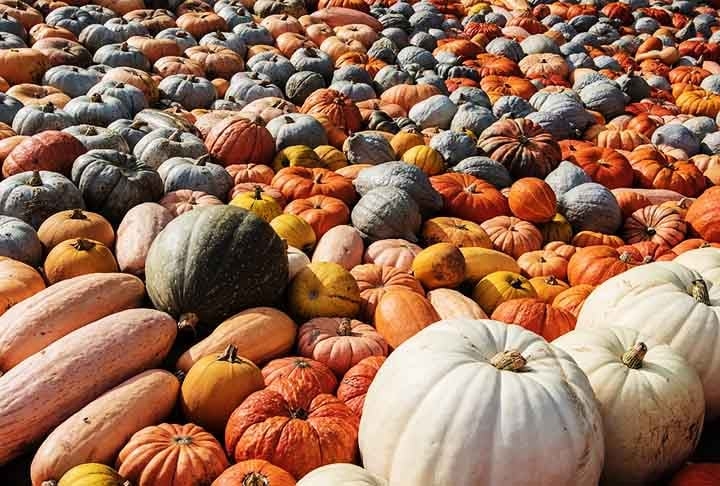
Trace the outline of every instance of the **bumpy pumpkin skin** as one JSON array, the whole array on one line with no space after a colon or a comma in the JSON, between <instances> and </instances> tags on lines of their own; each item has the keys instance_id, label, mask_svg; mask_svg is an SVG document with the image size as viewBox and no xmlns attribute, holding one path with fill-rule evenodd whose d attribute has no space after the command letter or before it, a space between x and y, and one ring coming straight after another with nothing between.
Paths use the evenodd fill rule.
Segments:
<instances>
[{"instance_id":1,"label":"bumpy pumpkin skin","mask_svg":"<svg viewBox=\"0 0 720 486\"><path fill-rule=\"evenodd\" d=\"M247 308L272 304L278 301L287 281L288 263L283 242L266 222L246 211L229 206L208 206L183 214L169 223L152 244L146 262L146 279L149 295L156 307L163 309L191 325L199 321L215 327L225 318Z\"/></svg>"},{"instance_id":2,"label":"bumpy pumpkin skin","mask_svg":"<svg viewBox=\"0 0 720 486\"><path fill-rule=\"evenodd\" d=\"M274 465L267 461L259 459L252 459L237 463L224 471L212 484L212 486L242 486L246 484L250 485L267 486L295 486L297 481L286 471Z\"/></svg>"},{"instance_id":3,"label":"bumpy pumpkin skin","mask_svg":"<svg viewBox=\"0 0 720 486\"><path fill-rule=\"evenodd\" d=\"M453 288L459 286L465 278L465 263L463 255L458 248L449 243L438 243L425 249L416 256L413 262L412 269L413 273L418 280L422 283L424 287L430 290L437 288Z\"/></svg>"},{"instance_id":4,"label":"bumpy pumpkin skin","mask_svg":"<svg viewBox=\"0 0 720 486\"><path fill-rule=\"evenodd\" d=\"M576 318L570 312L555 308L539 299L535 298L524 298L510 300L499 305L492 314L491 319L511 324L517 324L542 336L549 341L553 340L573 330L575 326Z\"/></svg>"},{"instance_id":5,"label":"bumpy pumpkin skin","mask_svg":"<svg viewBox=\"0 0 720 486\"><path fill-rule=\"evenodd\" d=\"M368 390L379 369L386 360L386 356L372 356L364 359L348 370L340 382L337 391L337 397L341 400L359 417L361 417L364 403Z\"/></svg>"},{"instance_id":6,"label":"bumpy pumpkin skin","mask_svg":"<svg viewBox=\"0 0 720 486\"><path fill-rule=\"evenodd\" d=\"M306 392L334 394L338 385L337 378L329 367L323 363L309 358L291 356L272 360L263 367L262 372L265 384L270 389L281 387L283 383L287 382Z\"/></svg>"}]
</instances>

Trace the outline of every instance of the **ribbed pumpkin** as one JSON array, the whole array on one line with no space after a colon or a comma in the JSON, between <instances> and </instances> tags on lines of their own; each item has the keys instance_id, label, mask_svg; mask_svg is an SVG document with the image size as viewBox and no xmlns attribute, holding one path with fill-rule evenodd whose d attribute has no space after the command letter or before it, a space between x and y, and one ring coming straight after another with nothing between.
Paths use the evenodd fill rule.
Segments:
<instances>
[{"instance_id":1,"label":"ribbed pumpkin","mask_svg":"<svg viewBox=\"0 0 720 486\"><path fill-rule=\"evenodd\" d=\"M352 276L354 277L360 290L361 302L361 315L370 323L374 318L375 310L379 301L386 292L395 289L402 289L409 290L424 296L424 290L416 278L411 274L405 271L395 267L375 264L365 264L355 266L351 271Z\"/></svg>"},{"instance_id":2,"label":"ribbed pumpkin","mask_svg":"<svg viewBox=\"0 0 720 486\"><path fill-rule=\"evenodd\" d=\"M530 283L535 290L538 298L547 303L552 304L556 296L563 292L566 289L570 288L568 284L552 276L542 277L534 277L530 279Z\"/></svg>"},{"instance_id":3,"label":"ribbed pumpkin","mask_svg":"<svg viewBox=\"0 0 720 486\"><path fill-rule=\"evenodd\" d=\"M572 240L572 245L579 248L602 245L603 246L609 246L615 248L619 247L625 244L622 238L616 235L611 235L594 231L586 231L588 230L577 233Z\"/></svg>"},{"instance_id":4,"label":"ribbed pumpkin","mask_svg":"<svg viewBox=\"0 0 720 486\"><path fill-rule=\"evenodd\" d=\"M280 358L270 361L261 369L266 386L270 388L281 386L283 382L290 382L300 390L331 394L335 392L338 385L338 381L332 370L325 364L310 358L290 356L292 357Z\"/></svg>"},{"instance_id":5,"label":"ribbed pumpkin","mask_svg":"<svg viewBox=\"0 0 720 486\"><path fill-rule=\"evenodd\" d=\"M57 484L57 486L132 486L130 481L124 478L114 469L104 464L92 463L77 465L65 473Z\"/></svg>"},{"instance_id":6,"label":"ribbed pumpkin","mask_svg":"<svg viewBox=\"0 0 720 486\"><path fill-rule=\"evenodd\" d=\"M481 307L486 314L491 315L498 306L504 302L514 299L537 297L536 291L525 277L513 272L505 271L496 271L488 275L478 282L473 291L472 297Z\"/></svg>"},{"instance_id":7,"label":"ribbed pumpkin","mask_svg":"<svg viewBox=\"0 0 720 486\"><path fill-rule=\"evenodd\" d=\"M432 176L443 173L445 170L445 162L442 156L437 150L425 145L418 145L408 149L402 154L401 159L403 161L418 167L428 176Z\"/></svg>"},{"instance_id":8,"label":"ribbed pumpkin","mask_svg":"<svg viewBox=\"0 0 720 486\"><path fill-rule=\"evenodd\" d=\"M134 486L156 486L172 480L172 483L197 484L210 483L222 473L229 465L222 447L211 434L194 424L180 425L164 423L156 426L147 427L134 434L120 452L117 460L118 470L121 476L128 478Z\"/></svg>"},{"instance_id":9,"label":"ribbed pumpkin","mask_svg":"<svg viewBox=\"0 0 720 486\"><path fill-rule=\"evenodd\" d=\"M391 146L398 157L402 158L405 153L412 148L418 146L423 146L425 143L423 136L420 134L411 132L401 131L394 135L390 142Z\"/></svg>"},{"instance_id":10,"label":"ribbed pumpkin","mask_svg":"<svg viewBox=\"0 0 720 486\"><path fill-rule=\"evenodd\" d=\"M569 259L577 250L576 246L560 241L555 241L549 243L545 245L543 249L552 251L565 258L569 260Z\"/></svg>"},{"instance_id":11,"label":"ribbed pumpkin","mask_svg":"<svg viewBox=\"0 0 720 486\"><path fill-rule=\"evenodd\" d=\"M316 152L310 147L302 145L295 145L286 147L279 151L273 160L272 168L277 172L286 167L305 167L309 168L324 167L324 165Z\"/></svg>"},{"instance_id":12,"label":"ribbed pumpkin","mask_svg":"<svg viewBox=\"0 0 720 486\"><path fill-rule=\"evenodd\" d=\"M247 164L240 164L230 165L226 167L226 170L230 175L233 178L234 184L238 184L250 182L263 183L269 185L275 172L268 166L260 164L249 163Z\"/></svg>"},{"instance_id":13,"label":"ribbed pumpkin","mask_svg":"<svg viewBox=\"0 0 720 486\"><path fill-rule=\"evenodd\" d=\"M347 205L341 200L334 197L318 195L302 199L297 199L293 201L284 208L284 212L297 215L310 224L315 234L317 239L321 238L328 230L336 226L348 223L350 219L350 211Z\"/></svg>"},{"instance_id":14,"label":"ribbed pumpkin","mask_svg":"<svg viewBox=\"0 0 720 486\"><path fill-rule=\"evenodd\" d=\"M384 356L372 356L362 360L350 369L343 377L338 387L337 396L343 402L359 417L361 416L365 398L369 387L378 371L386 359Z\"/></svg>"},{"instance_id":15,"label":"ribbed pumpkin","mask_svg":"<svg viewBox=\"0 0 720 486\"><path fill-rule=\"evenodd\" d=\"M622 231L623 239L629 244L637 243L643 241L649 241L669 247L673 247L682 241L685 237L687 226L682 215L670 208L657 205L650 205L636 211L625 221Z\"/></svg>"},{"instance_id":16,"label":"ribbed pumpkin","mask_svg":"<svg viewBox=\"0 0 720 486\"><path fill-rule=\"evenodd\" d=\"M261 459L252 459L237 463L226 470L212 483L212 486L296 486L296 480L285 470Z\"/></svg>"},{"instance_id":17,"label":"ribbed pumpkin","mask_svg":"<svg viewBox=\"0 0 720 486\"><path fill-rule=\"evenodd\" d=\"M447 214L478 223L482 223L491 218L509 213L508 203L505 197L492 185L469 174L457 173L448 173L429 178L432 186L442 197L445 210Z\"/></svg>"},{"instance_id":18,"label":"ribbed pumpkin","mask_svg":"<svg viewBox=\"0 0 720 486\"><path fill-rule=\"evenodd\" d=\"M508 196L508 201L510 209L513 215L521 219L534 223L545 223L551 221L556 214L557 198L552 188L543 180L532 177L518 179L510 188Z\"/></svg>"},{"instance_id":19,"label":"ribbed pumpkin","mask_svg":"<svg viewBox=\"0 0 720 486\"><path fill-rule=\"evenodd\" d=\"M261 370L250 361L237 355L237 348L230 343L223 353L206 356L193 365L186 375L181 388L180 401L184 416L190 421L205 428L212 433L222 435L228 419L233 411L250 394L263 388L264 382Z\"/></svg>"},{"instance_id":20,"label":"ribbed pumpkin","mask_svg":"<svg viewBox=\"0 0 720 486\"><path fill-rule=\"evenodd\" d=\"M380 334L371 326L360 321L344 318L316 318L307 322L300 327L298 335L298 352L303 356L312 358L328 366L338 376L342 376L353 366L368 356L387 356L387 344Z\"/></svg>"},{"instance_id":21,"label":"ribbed pumpkin","mask_svg":"<svg viewBox=\"0 0 720 486\"><path fill-rule=\"evenodd\" d=\"M703 193L706 186L705 179L699 169L691 161L678 160L671 156L665 154L653 145L641 145L631 152L628 159L634 170L636 186L647 189L665 189L674 191L689 197L696 197Z\"/></svg>"},{"instance_id":22,"label":"ribbed pumpkin","mask_svg":"<svg viewBox=\"0 0 720 486\"><path fill-rule=\"evenodd\" d=\"M465 260L466 276L467 281L474 284L493 272L502 271L507 271L520 274L521 270L515 259L497 250L474 247L460 249Z\"/></svg>"},{"instance_id":23,"label":"ribbed pumpkin","mask_svg":"<svg viewBox=\"0 0 720 486\"><path fill-rule=\"evenodd\" d=\"M696 200L689 209L685 219L695 233L709 242L714 243L720 243L720 213L717 212L720 207L720 187L716 186L709 189Z\"/></svg>"},{"instance_id":24,"label":"ribbed pumpkin","mask_svg":"<svg viewBox=\"0 0 720 486\"><path fill-rule=\"evenodd\" d=\"M334 171L348 166L347 159L342 151L330 145L321 145L314 148L314 151L319 158L322 165L321 166Z\"/></svg>"},{"instance_id":25,"label":"ribbed pumpkin","mask_svg":"<svg viewBox=\"0 0 720 486\"><path fill-rule=\"evenodd\" d=\"M415 258L412 265L412 271L415 276L423 285L426 289L443 288L453 288L458 286L465 280L465 263L463 255L457 247L449 243L437 243L421 251Z\"/></svg>"},{"instance_id":26,"label":"ribbed pumpkin","mask_svg":"<svg viewBox=\"0 0 720 486\"><path fill-rule=\"evenodd\" d=\"M515 258L518 258L525 253L531 251L538 250L542 247L543 239L542 235L538 229L532 223L510 216L498 216L482 223L481 227L485 230L493 244L494 248Z\"/></svg>"},{"instance_id":27,"label":"ribbed pumpkin","mask_svg":"<svg viewBox=\"0 0 720 486\"><path fill-rule=\"evenodd\" d=\"M282 209L275 199L263 192L262 188L256 186L254 191L241 194L235 197L230 203L230 205L242 208L250 211L268 223L283 212Z\"/></svg>"},{"instance_id":28,"label":"ribbed pumpkin","mask_svg":"<svg viewBox=\"0 0 720 486\"><path fill-rule=\"evenodd\" d=\"M553 307L548 303L536 298L521 298L507 301L499 305L493 312L491 318L506 323L519 325L540 335L549 341L569 332L575 328L576 317L567 311Z\"/></svg>"},{"instance_id":29,"label":"ribbed pumpkin","mask_svg":"<svg viewBox=\"0 0 720 486\"><path fill-rule=\"evenodd\" d=\"M552 303L553 307L565 310L577 317L581 309L584 302L593 290L594 290L595 286L587 284L580 284L568 288L556 296Z\"/></svg>"},{"instance_id":30,"label":"ribbed pumpkin","mask_svg":"<svg viewBox=\"0 0 720 486\"><path fill-rule=\"evenodd\" d=\"M581 284L587 284L596 286L608 279L644 262L634 260L632 254L628 252L622 252L615 248L607 246L600 246L581 247L571 258L568 265L568 277L569 283L573 286Z\"/></svg>"},{"instance_id":31,"label":"ribbed pumpkin","mask_svg":"<svg viewBox=\"0 0 720 486\"><path fill-rule=\"evenodd\" d=\"M517 261L524 275L530 278L535 277L553 276L564 281L567 276L567 270L568 260L561 256L550 250L538 250L525 253L519 257Z\"/></svg>"},{"instance_id":32,"label":"ribbed pumpkin","mask_svg":"<svg viewBox=\"0 0 720 486\"><path fill-rule=\"evenodd\" d=\"M321 89L316 91L306 99L301 108L301 113L325 115L333 125L341 129L346 132L356 132L361 130L362 126L362 117L360 111L350 98L340 92L330 89Z\"/></svg>"},{"instance_id":33,"label":"ribbed pumpkin","mask_svg":"<svg viewBox=\"0 0 720 486\"><path fill-rule=\"evenodd\" d=\"M610 189L626 187L632 187L633 177L633 171L632 167L626 158L616 150L609 148L592 147L579 150L573 153L568 159L580 167L590 176L593 181L601 184Z\"/></svg>"},{"instance_id":34,"label":"ribbed pumpkin","mask_svg":"<svg viewBox=\"0 0 720 486\"><path fill-rule=\"evenodd\" d=\"M232 116L222 120L212 128L205 140L209 153L224 165L255 163L269 165L275 152L275 144L271 134L266 128L257 122L241 116Z\"/></svg>"},{"instance_id":35,"label":"ribbed pumpkin","mask_svg":"<svg viewBox=\"0 0 720 486\"><path fill-rule=\"evenodd\" d=\"M48 252L63 241L74 238L84 238L98 241L110 249L114 246L115 234L111 225L102 215L78 209L57 212L43 222L38 230L38 236Z\"/></svg>"},{"instance_id":36,"label":"ribbed pumpkin","mask_svg":"<svg viewBox=\"0 0 720 486\"><path fill-rule=\"evenodd\" d=\"M401 289L389 291L382 296L375 310L374 323L376 328L390 346L396 348L405 341L426 327L440 319L436 311L423 295L408 290Z\"/></svg>"},{"instance_id":37,"label":"ribbed pumpkin","mask_svg":"<svg viewBox=\"0 0 720 486\"><path fill-rule=\"evenodd\" d=\"M289 246L297 248L305 252L311 252L316 243L316 237L312 227L305 220L294 214L285 213L277 216L270 221L270 225L281 238L286 241Z\"/></svg>"},{"instance_id":38,"label":"ribbed pumpkin","mask_svg":"<svg viewBox=\"0 0 720 486\"><path fill-rule=\"evenodd\" d=\"M459 248L466 247L473 247L492 248L492 244L486 232L476 223L458 218L448 217L438 217L427 220L423 225L421 233L423 241L428 245L432 245L438 243L449 243Z\"/></svg>"},{"instance_id":39,"label":"ribbed pumpkin","mask_svg":"<svg viewBox=\"0 0 720 486\"><path fill-rule=\"evenodd\" d=\"M543 242L546 244L552 242L570 242L573 236L573 231L572 226L563 215L556 213L550 221L537 225L543 237Z\"/></svg>"},{"instance_id":40,"label":"ribbed pumpkin","mask_svg":"<svg viewBox=\"0 0 720 486\"><path fill-rule=\"evenodd\" d=\"M118 272L118 267L112 252L100 242L83 238L73 238L62 242L54 247L47 256L44 267L46 277L51 284L70 278L91 273L99 273Z\"/></svg>"},{"instance_id":41,"label":"ribbed pumpkin","mask_svg":"<svg viewBox=\"0 0 720 486\"><path fill-rule=\"evenodd\" d=\"M358 315L361 301L359 288L355 280L350 273L338 264L329 262L316 262L310 264L298 273L291 283L288 292L288 302L291 313L304 320L308 320L317 317L354 317Z\"/></svg>"},{"instance_id":42,"label":"ribbed pumpkin","mask_svg":"<svg viewBox=\"0 0 720 486\"><path fill-rule=\"evenodd\" d=\"M5 257L0 257L0 316L14 305L32 296L45 288L45 283L41 275L32 267L24 263Z\"/></svg>"},{"instance_id":43,"label":"ribbed pumpkin","mask_svg":"<svg viewBox=\"0 0 720 486\"><path fill-rule=\"evenodd\" d=\"M272 180L272 186L281 191L285 198L292 201L296 199L307 198L317 195L323 195L338 198L350 206L357 200L357 195L351 180L328 169L322 168L294 167L282 168Z\"/></svg>"}]
</instances>

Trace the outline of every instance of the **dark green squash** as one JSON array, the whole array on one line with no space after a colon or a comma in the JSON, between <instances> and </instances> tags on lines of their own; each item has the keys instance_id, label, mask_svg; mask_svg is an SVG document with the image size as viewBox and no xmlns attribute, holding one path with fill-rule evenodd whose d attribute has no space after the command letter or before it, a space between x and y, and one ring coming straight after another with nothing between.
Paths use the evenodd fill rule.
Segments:
<instances>
[{"instance_id":1,"label":"dark green squash","mask_svg":"<svg viewBox=\"0 0 720 486\"><path fill-rule=\"evenodd\" d=\"M148 253L145 270L147 291L155 307L179 318L180 326L194 326L199 322L204 326L215 327L227 317L247 308L277 304L283 293L288 277L288 262L284 243L269 224L244 209L231 206L207 206L185 213L170 222L154 241Z\"/></svg>"}]
</instances>

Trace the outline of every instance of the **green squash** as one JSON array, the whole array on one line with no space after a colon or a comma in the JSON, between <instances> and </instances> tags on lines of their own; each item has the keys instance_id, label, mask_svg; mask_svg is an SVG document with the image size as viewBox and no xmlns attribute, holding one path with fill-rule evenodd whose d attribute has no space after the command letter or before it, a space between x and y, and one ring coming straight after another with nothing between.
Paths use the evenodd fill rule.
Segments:
<instances>
[{"instance_id":1,"label":"green squash","mask_svg":"<svg viewBox=\"0 0 720 486\"><path fill-rule=\"evenodd\" d=\"M179 326L195 326L198 322L213 328L225 319L244 309L261 306L271 306L279 301L288 279L288 262L284 243L268 223L246 210L231 206L208 206L197 208L176 218L167 225L154 241L148 253L145 270L147 291L155 307L179 318Z\"/></svg>"}]
</instances>

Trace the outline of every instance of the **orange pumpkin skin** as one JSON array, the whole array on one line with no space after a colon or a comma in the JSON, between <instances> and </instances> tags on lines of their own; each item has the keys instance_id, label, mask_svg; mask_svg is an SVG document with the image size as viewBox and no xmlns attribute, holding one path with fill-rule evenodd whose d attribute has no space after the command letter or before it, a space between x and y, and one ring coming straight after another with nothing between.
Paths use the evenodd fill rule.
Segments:
<instances>
[{"instance_id":1,"label":"orange pumpkin skin","mask_svg":"<svg viewBox=\"0 0 720 486\"><path fill-rule=\"evenodd\" d=\"M270 185L275 174L272 168L266 165L251 163L246 164L235 164L227 166L225 169L233 179L235 185L242 183L253 182L258 182Z\"/></svg>"},{"instance_id":2,"label":"orange pumpkin skin","mask_svg":"<svg viewBox=\"0 0 720 486\"><path fill-rule=\"evenodd\" d=\"M642 261L633 260L633 255L627 252L620 253L618 249L607 246L590 246L578 250L569 261L568 268L568 277L569 283L573 286L581 284L587 284L597 286L608 279L642 263Z\"/></svg>"},{"instance_id":3,"label":"orange pumpkin skin","mask_svg":"<svg viewBox=\"0 0 720 486\"><path fill-rule=\"evenodd\" d=\"M622 214L625 219L637 210L652 204L651 200L639 192L632 190L627 190L617 189L612 191L621 209Z\"/></svg>"},{"instance_id":4,"label":"orange pumpkin skin","mask_svg":"<svg viewBox=\"0 0 720 486\"><path fill-rule=\"evenodd\" d=\"M691 161L679 161L668 155L663 154L657 147L650 145L644 145L634 149L629 158L635 174L635 182L638 187L649 189L668 189L689 197L696 197L703 193L706 186L705 178L700 171Z\"/></svg>"},{"instance_id":5,"label":"orange pumpkin skin","mask_svg":"<svg viewBox=\"0 0 720 486\"><path fill-rule=\"evenodd\" d=\"M696 249L701 248L711 247L720 248L720 243L710 243L703 239L699 238L692 238L684 241L677 245L672 248L672 250L677 256L685 252Z\"/></svg>"},{"instance_id":6,"label":"orange pumpkin skin","mask_svg":"<svg viewBox=\"0 0 720 486\"><path fill-rule=\"evenodd\" d=\"M625 244L624 240L616 235L611 235L587 230L579 232L573 239L572 244L577 247L581 248L601 245L616 248Z\"/></svg>"},{"instance_id":7,"label":"orange pumpkin skin","mask_svg":"<svg viewBox=\"0 0 720 486\"><path fill-rule=\"evenodd\" d=\"M720 243L720 214L717 212L720 207L720 186L715 186L706 191L693 203L689 209L685 219L695 233L707 241L713 243Z\"/></svg>"},{"instance_id":8,"label":"orange pumpkin skin","mask_svg":"<svg viewBox=\"0 0 720 486\"><path fill-rule=\"evenodd\" d=\"M329 196L339 199L349 205L353 205L358 197L351 180L330 170L322 168L292 167L282 168L273 178L271 185L281 191L285 198L290 201L297 199L303 199L318 195Z\"/></svg>"},{"instance_id":9,"label":"orange pumpkin skin","mask_svg":"<svg viewBox=\"0 0 720 486\"><path fill-rule=\"evenodd\" d=\"M517 324L542 336L549 341L551 341L575 328L576 318L568 311L556 308L540 299L530 298L514 299L500 304L491 315L491 319L497 320L511 324Z\"/></svg>"},{"instance_id":10,"label":"orange pumpkin skin","mask_svg":"<svg viewBox=\"0 0 720 486\"><path fill-rule=\"evenodd\" d=\"M350 219L350 211L347 205L341 200L330 196L317 195L304 199L297 199L293 201L284 208L285 213L293 214L298 216L305 220L312 228L318 240L329 230L335 226L347 224Z\"/></svg>"},{"instance_id":11,"label":"orange pumpkin skin","mask_svg":"<svg viewBox=\"0 0 720 486\"><path fill-rule=\"evenodd\" d=\"M373 327L360 321L344 318L316 318L307 322L300 327L298 335L298 352L303 356L309 357L327 365L338 376L342 376L353 366L368 356L387 356L387 344Z\"/></svg>"},{"instance_id":12,"label":"orange pumpkin skin","mask_svg":"<svg viewBox=\"0 0 720 486\"><path fill-rule=\"evenodd\" d=\"M517 260L523 274L529 278L551 276L564 281L567 277L567 269L568 261L563 257L550 250L537 250L522 254Z\"/></svg>"},{"instance_id":13,"label":"orange pumpkin skin","mask_svg":"<svg viewBox=\"0 0 720 486\"><path fill-rule=\"evenodd\" d=\"M360 417L361 415L368 389L378 371L387 358L383 356L372 356L364 359L348 370L341 381L337 391L337 397L351 409L356 416Z\"/></svg>"},{"instance_id":14,"label":"orange pumpkin skin","mask_svg":"<svg viewBox=\"0 0 720 486\"><path fill-rule=\"evenodd\" d=\"M673 247L682 241L685 237L687 226L682 216L671 208L652 205L638 210L625 220L622 232L623 237L628 244L637 243L643 241L648 241L668 247Z\"/></svg>"},{"instance_id":15,"label":"orange pumpkin skin","mask_svg":"<svg viewBox=\"0 0 720 486\"><path fill-rule=\"evenodd\" d=\"M71 135L63 132L48 130L33 136L17 145L8 155L2 165L2 173L5 178L22 172L40 170L44 170L56 172L69 176L74 160L87 151L81 142Z\"/></svg>"},{"instance_id":16,"label":"orange pumpkin skin","mask_svg":"<svg viewBox=\"0 0 720 486\"><path fill-rule=\"evenodd\" d=\"M295 486L297 481L286 471L279 467L275 466L267 461L259 459L253 459L240 462L228 468L213 482L211 486Z\"/></svg>"},{"instance_id":17,"label":"orange pumpkin skin","mask_svg":"<svg viewBox=\"0 0 720 486\"><path fill-rule=\"evenodd\" d=\"M617 249L621 254L628 253L631 257L632 261L644 263L642 264L651 263L657 261L669 261L674 259L678 255L667 246L656 243L652 241L641 241L628 245L621 246Z\"/></svg>"},{"instance_id":18,"label":"orange pumpkin skin","mask_svg":"<svg viewBox=\"0 0 720 486\"><path fill-rule=\"evenodd\" d=\"M496 216L509 214L509 207L506 198L492 185L469 174L455 173L448 173L431 177L430 181L434 189L439 192L443 199L445 209L449 215L475 222L481 223Z\"/></svg>"},{"instance_id":19,"label":"orange pumpkin skin","mask_svg":"<svg viewBox=\"0 0 720 486\"><path fill-rule=\"evenodd\" d=\"M547 303L552 303L556 296L569 288L569 285L563 281L557 279L553 276L546 277L535 277L530 279L530 284L535 290L538 298Z\"/></svg>"},{"instance_id":20,"label":"orange pumpkin skin","mask_svg":"<svg viewBox=\"0 0 720 486\"><path fill-rule=\"evenodd\" d=\"M325 364L310 358L300 357L287 357L273 360L266 364L262 369L262 373L267 387L272 387L283 381L287 381L304 390L313 390L317 393L333 394L338 386L337 379L330 368Z\"/></svg>"},{"instance_id":21,"label":"orange pumpkin skin","mask_svg":"<svg viewBox=\"0 0 720 486\"><path fill-rule=\"evenodd\" d=\"M632 167L626 158L616 150L609 148L604 148L597 147L583 149L574 153L569 160L583 169L593 181L601 184L610 189L625 187L631 187L633 182L633 171Z\"/></svg>"},{"instance_id":22,"label":"orange pumpkin skin","mask_svg":"<svg viewBox=\"0 0 720 486\"><path fill-rule=\"evenodd\" d=\"M24 263L5 257L0 257L0 315L6 312L9 308L18 303L45 289L45 283L41 275L32 267Z\"/></svg>"},{"instance_id":23,"label":"orange pumpkin skin","mask_svg":"<svg viewBox=\"0 0 720 486\"><path fill-rule=\"evenodd\" d=\"M118 267L112 252L104 245L97 241L80 238L74 238L62 242L53 248L47 256L44 266L46 277L51 284L70 278L91 273L99 273L118 272Z\"/></svg>"},{"instance_id":24,"label":"orange pumpkin skin","mask_svg":"<svg viewBox=\"0 0 720 486\"><path fill-rule=\"evenodd\" d=\"M99 241L107 247L112 249L115 239L115 234L111 225L105 218L98 214L78 209L57 212L43 222L38 230L38 237L48 251L64 241L73 238L84 238Z\"/></svg>"},{"instance_id":25,"label":"orange pumpkin skin","mask_svg":"<svg viewBox=\"0 0 720 486\"><path fill-rule=\"evenodd\" d=\"M334 396L300 388L284 380L277 388L262 390L251 395L233 413L228 422L225 434L225 444L228 454L238 462L253 458L268 460L287 471L294 477L301 477L314 469L327 464L339 462L343 463L354 462L357 454L357 438L359 419L345 404Z\"/></svg>"},{"instance_id":26,"label":"orange pumpkin skin","mask_svg":"<svg viewBox=\"0 0 720 486\"><path fill-rule=\"evenodd\" d=\"M466 247L473 247L492 248L492 244L486 232L476 223L458 218L450 217L438 217L427 220L424 224L421 232L423 241L428 245L432 245L438 243L449 243L459 248Z\"/></svg>"},{"instance_id":27,"label":"orange pumpkin skin","mask_svg":"<svg viewBox=\"0 0 720 486\"><path fill-rule=\"evenodd\" d=\"M543 239L542 234L532 223L508 216L498 216L485 222L481 225L490 238L495 249L511 256L517 259L523 254L530 251L538 250L542 247Z\"/></svg>"},{"instance_id":28,"label":"orange pumpkin skin","mask_svg":"<svg viewBox=\"0 0 720 486\"><path fill-rule=\"evenodd\" d=\"M215 157L219 162L226 166L234 164L244 164L253 163L267 165L271 164L275 151L275 144L272 136L266 128L253 120L240 116L224 118L211 129L205 141L209 153Z\"/></svg>"},{"instance_id":29,"label":"orange pumpkin skin","mask_svg":"<svg viewBox=\"0 0 720 486\"><path fill-rule=\"evenodd\" d=\"M564 310L577 317L585 301L592 291L594 290L595 286L587 284L582 284L573 286L565 290L556 296L551 305L555 308Z\"/></svg>"},{"instance_id":30,"label":"orange pumpkin skin","mask_svg":"<svg viewBox=\"0 0 720 486\"><path fill-rule=\"evenodd\" d=\"M360 290L361 302L361 315L369 322L374 319L375 311L378 303L384 294L395 289L402 289L411 291L423 296L425 295L423 288L416 278L410 273L395 267L375 264L362 264L354 267L350 272L355 279Z\"/></svg>"},{"instance_id":31,"label":"orange pumpkin skin","mask_svg":"<svg viewBox=\"0 0 720 486\"><path fill-rule=\"evenodd\" d=\"M454 288L460 285L465 279L465 261L463 255L458 248L449 243L438 243L425 249L418 254L413 261L412 270L415 276L423 285L426 289L443 288Z\"/></svg>"},{"instance_id":32,"label":"orange pumpkin skin","mask_svg":"<svg viewBox=\"0 0 720 486\"><path fill-rule=\"evenodd\" d=\"M577 249L577 246L561 241L554 241L546 244L543 249L552 251L562 257L568 260L573 256Z\"/></svg>"},{"instance_id":33,"label":"orange pumpkin skin","mask_svg":"<svg viewBox=\"0 0 720 486\"><path fill-rule=\"evenodd\" d=\"M229 465L221 444L209 433L194 424L180 425L164 423L159 425L147 427L134 434L120 452L117 461L117 469L121 476L128 479L136 486L156 486L160 484L209 484L223 472Z\"/></svg>"},{"instance_id":34,"label":"orange pumpkin skin","mask_svg":"<svg viewBox=\"0 0 720 486\"><path fill-rule=\"evenodd\" d=\"M401 106L407 113L415 105L434 95L441 94L438 88L429 84L399 84L386 90L381 94L380 99L384 102Z\"/></svg>"},{"instance_id":35,"label":"orange pumpkin skin","mask_svg":"<svg viewBox=\"0 0 720 486\"><path fill-rule=\"evenodd\" d=\"M411 337L424 328L440 319L436 311L424 296L408 290L401 289L388 291L380 300L375 310L374 323L376 328L392 349L396 348L403 342Z\"/></svg>"},{"instance_id":36,"label":"orange pumpkin skin","mask_svg":"<svg viewBox=\"0 0 720 486\"><path fill-rule=\"evenodd\" d=\"M309 114L319 114L327 116L332 124L340 128L347 133L361 130L362 126L362 117L359 108L354 104L350 98L339 92L331 89L321 89L316 91L306 99L300 111Z\"/></svg>"},{"instance_id":37,"label":"orange pumpkin skin","mask_svg":"<svg viewBox=\"0 0 720 486\"><path fill-rule=\"evenodd\" d=\"M712 463L696 463L689 464L679 471L670 481L669 486L714 486L720 483L720 464Z\"/></svg>"},{"instance_id":38,"label":"orange pumpkin skin","mask_svg":"<svg viewBox=\"0 0 720 486\"><path fill-rule=\"evenodd\" d=\"M518 179L511 187L508 197L508 201L510 209L513 215L521 219L534 223L543 223L552 220L556 213L557 198L551 187L543 180L531 177Z\"/></svg>"}]
</instances>

